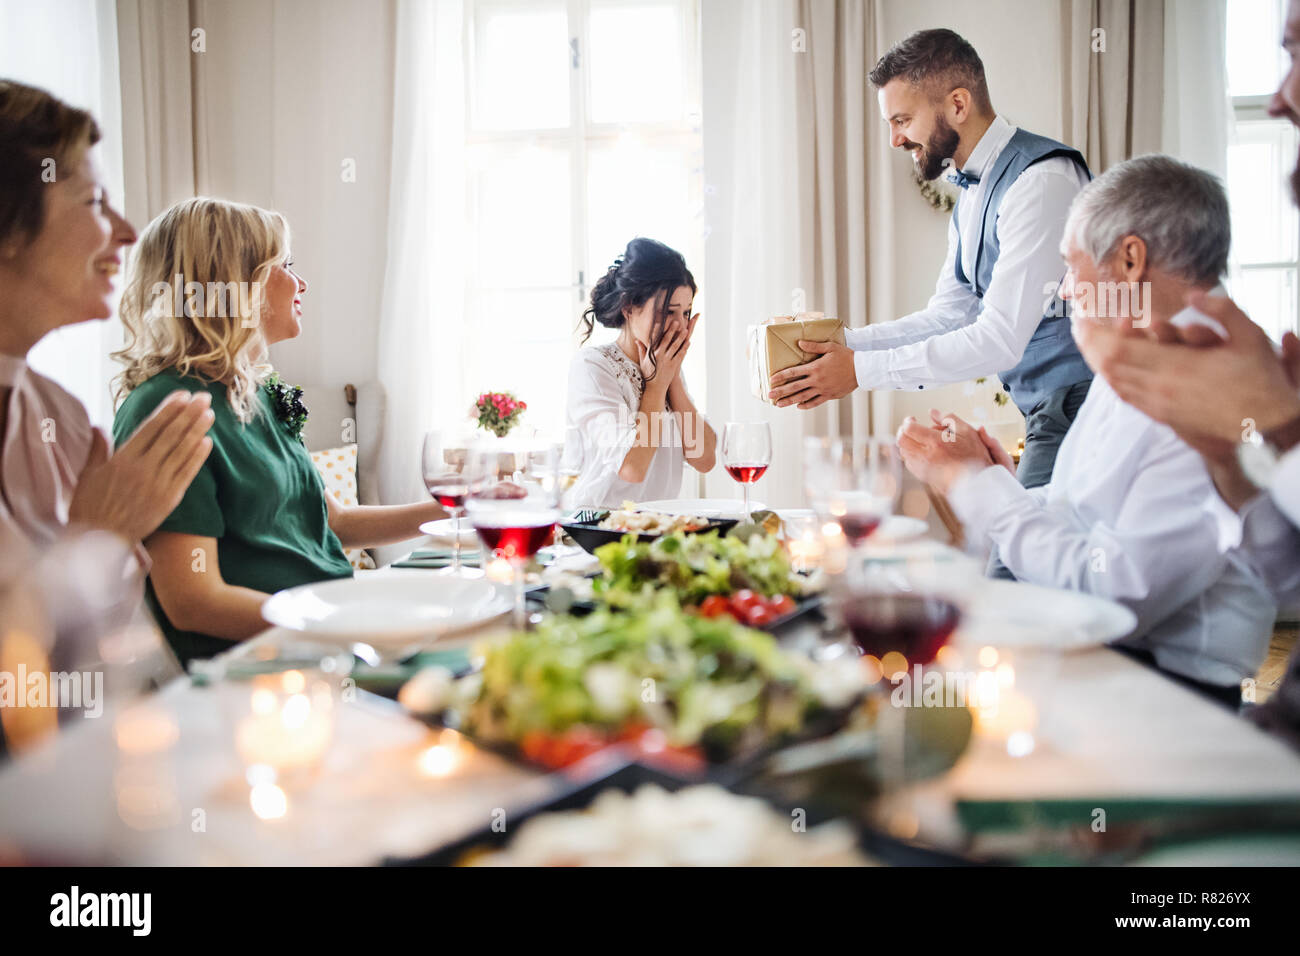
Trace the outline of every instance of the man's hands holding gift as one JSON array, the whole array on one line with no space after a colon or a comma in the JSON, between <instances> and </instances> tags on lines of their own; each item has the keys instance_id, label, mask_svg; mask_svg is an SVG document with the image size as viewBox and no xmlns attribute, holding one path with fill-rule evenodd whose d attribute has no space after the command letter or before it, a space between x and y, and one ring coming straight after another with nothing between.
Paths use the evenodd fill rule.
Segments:
<instances>
[{"instance_id":1,"label":"man's hands holding gift","mask_svg":"<svg viewBox=\"0 0 1300 956\"><path fill-rule=\"evenodd\" d=\"M900 426L897 437L900 453L907 468L919 480L945 495L960 475L994 465L1000 465L1015 473L1015 465L1006 450L981 427L977 429L955 415L944 415L931 408L932 425L925 425L910 416Z\"/></svg>"},{"instance_id":2,"label":"man's hands holding gift","mask_svg":"<svg viewBox=\"0 0 1300 956\"><path fill-rule=\"evenodd\" d=\"M857 387L853 350L844 344L801 340L796 344L804 351L819 355L812 361L777 372L771 376L769 397L780 407L796 404L801 409L812 409L831 399L841 398L850 393Z\"/></svg>"}]
</instances>

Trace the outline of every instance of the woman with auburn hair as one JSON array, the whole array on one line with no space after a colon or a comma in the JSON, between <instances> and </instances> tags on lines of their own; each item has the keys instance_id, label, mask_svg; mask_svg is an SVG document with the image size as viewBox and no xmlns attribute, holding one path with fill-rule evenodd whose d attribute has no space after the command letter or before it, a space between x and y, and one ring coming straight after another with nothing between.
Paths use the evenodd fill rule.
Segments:
<instances>
[{"instance_id":1,"label":"woman with auburn hair","mask_svg":"<svg viewBox=\"0 0 1300 956\"><path fill-rule=\"evenodd\" d=\"M111 455L108 442L73 395L27 366L27 353L53 329L112 315L121 250L135 241L134 229L110 204L97 154L100 131L92 116L37 88L0 79L0 544L9 558L29 546L45 547L68 525L112 531L133 545L151 533L176 505L210 449L205 433L212 418L206 397L184 393L159 396L155 415L141 418Z\"/></svg>"},{"instance_id":2,"label":"woman with auburn hair","mask_svg":"<svg viewBox=\"0 0 1300 956\"><path fill-rule=\"evenodd\" d=\"M210 450L208 396L162 395L157 408L114 453L78 398L28 366L28 354L48 333L68 325L111 317L121 250L136 240L132 227L109 203L97 154L100 131L92 116L35 87L0 79L0 604L0 672L48 672L52 659L75 660L77 645L56 647L55 612L83 603L87 594L97 595L97 623L110 628L138 608L142 571L148 564L140 545L177 503ZM0 755L34 745L57 725L57 707L0 707ZM76 571L59 564L38 589L20 575L66 536L78 555L92 550L106 560ZM85 531L101 531L97 541L70 537ZM109 532L121 542L116 547L102 533Z\"/></svg>"},{"instance_id":3,"label":"woman with auburn hair","mask_svg":"<svg viewBox=\"0 0 1300 956\"><path fill-rule=\"evenodd\" d=\"M268 595L284 588L353 574L342 547L367 547L417 537L420 523L446 515L435 501L402 506L342 506L328 494L298 434L302 422L280 401L267 347L299 335L306 283L291 267L288 224L280 214L252 206L197 197L174 205L146 227L133 253L121 308L128 339L116 356L122 363L114 434L128 434L174 389L209 395L215 420L210 431L213 450L175 508L144 542L152 559L148 593L169 641L183 661L216 653L266 628L260 609Z\"/></svg>"}]
</instances>

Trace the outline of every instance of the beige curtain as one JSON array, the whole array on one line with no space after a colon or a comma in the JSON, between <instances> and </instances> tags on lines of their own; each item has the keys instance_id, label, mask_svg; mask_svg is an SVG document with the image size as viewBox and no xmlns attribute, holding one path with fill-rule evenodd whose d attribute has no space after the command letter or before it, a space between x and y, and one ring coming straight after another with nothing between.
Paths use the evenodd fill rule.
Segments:
<instances>
[{"instance_id":1,"label":"beige curtain","mask_svg":"<svg viewBox=\"0 0 1300 956\"><path fill-rule=\"evenodd\" d=\"M1063 73L1063 126L1067 141L1082 151L1094 175L1129 157L1162 150L1166 0L1061 0L1061 62Z\"/></svg>"},{"instance_id":2,"label":"beige curtain","mask_svg":"<svg viewBox=\"0 0 1300 956\"><path fill-rule=\"evenodd\" d=\"M126 216L140 228L173 203L196 194L192 63L196 54L191 52L191 5L183 0L117 0L117 21L121 94Z\"/></svg>"},{"instance_id":3,"label":"beige curtain","mask_svg":"<svg viewBox=\"0 0 1300 956\"><path fill-rule=\"evenodd\" d=\"M798 180L801 239L808 260L801 263L809 307L841 318L851 327L866 325L872 312L880 316L887 288L868 281L873 248L874 214L867 197L884 195L891 167L884 127L878 120L874 92L865 78L879 56L878 3L855 0L797 0L794 21L805 31L806 53L795 55L796 113L799 172ZM813 412L809 428L812 433L865 434L872 432L872 394L859 390L850 397Z\"/></svg>"}]
</instances>

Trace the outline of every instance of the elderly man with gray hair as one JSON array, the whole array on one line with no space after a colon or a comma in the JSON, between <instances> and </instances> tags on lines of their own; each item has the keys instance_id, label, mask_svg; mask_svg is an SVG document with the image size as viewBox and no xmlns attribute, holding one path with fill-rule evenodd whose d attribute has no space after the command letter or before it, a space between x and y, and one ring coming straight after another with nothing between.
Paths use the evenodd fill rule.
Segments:
<instances>
[{"instance_id":1,"label":"elderly man with gray hair","mask_svg":"<svg viewBox=\"0 0 1300 956\"><path fill-rule=\"evenodd\" d=\"M1220 548L1219 525L1207 504L1216 492L1201 456L1171 430L1121 400L1104 380L1097 378L1061 447L1050 483L1027 490L1016 481L1010 458L990 436L955 417L932 412L933 425L907 419L899 431L899 447L910 471L948 497L972 541L995 544L1008 568L1022 581L1082 591L1118 601L1137 613L1138 628L1116 645L1197 690L1230 705L1240 702L1240 682L1254 676L1265 654L1276 611L1270 592L1241 554ZM1150 323L1154 335L1198 317L1184 309L1189 293L1214 291L1226 270L1230 239L1228 206L1221 184L1214 176L1165 156L1152 155L1118 164L1082 190L1072 205L1061 248L1068 270L1059 293L1073 303L1073 323Z\"/></svg>"}]
</instances>

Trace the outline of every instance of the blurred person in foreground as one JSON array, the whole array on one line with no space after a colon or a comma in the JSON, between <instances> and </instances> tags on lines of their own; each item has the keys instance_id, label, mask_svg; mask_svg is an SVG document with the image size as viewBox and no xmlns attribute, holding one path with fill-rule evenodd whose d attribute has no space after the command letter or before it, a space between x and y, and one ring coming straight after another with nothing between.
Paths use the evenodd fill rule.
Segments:
<instances>
[{"instance_id":1,"label":"blurred person in foreground","mask_svg":"<svg viewBox=\"0 0 1300 956\"><path fill-rule=\"evenodd\" d=\"M1015 480L1010 460L998 444L956 417L933 414L933 425L908 419L899 431L899 446L909 470L947 496L973 539L994 542L1008 568L1022 581L1091 593L1123 603L1137 614L1137 629L1115 646L1230 707L1240 703L1240 682L1255 675L1266 653L1276 606L1258 571L1238 550L1221 548L1220 522L1204 505L1214 494L1213 480L1199 454L1170 429L1127 402L1105 380L1097 380L1062 445L1051 481L1044 488L1027 490ZM1074 329L1105 325L1150 327L1165 336L1190 296L1210 293L1226 270L1230 241L1228 206L1221 184L1211 174L1158 154L1121 162L1084 189L1073 204L1061 248L1068 269L1060 294L1072 302Z\"/></svg>"},{"instance_id":2,"label":"blurred person in foreground","mask_svg":"<svg viewBox=\"0 0 1300 956\"><path fill-rule=\"evenodd\" d=\"M135 231L110 202L98 156L99 127L92 116L33 86L0 79L0 675L35 675L93 652L94 637L140 607L141 583L149 562L139 542L154 531L177 502L210 451L208 398L173 393L114 450L75 395L28 365L29 352L54 330L113 315L122 250L135 242ZM0 709L0 754L37 739L54 724L54 710L29 704ZM91 614L75 646L53 646L60 627L33 624L82 605L87 596L114 613ZM49 560L50 555L82 553L85 543L111 537L118 544L106 546L121 558L77 566Z\"/></svg>"},{"instance_id":3,"label":"blurred person in foreground","mask_svg":"<svg viewBox=\"0 0 1300 956\"><path fill-rule=\"evenodd\" d=\"M211 448L205 433L212 420L207 398L194 399L186 392L175 393L114 452L76 397L27 365L28 352L50 333L66 326L112 316L122 250L136 241L133 228L110 204L96 150L100 134L93 117L38 89L0 79L0 497L0 532L6 541L44 546L70 524L114 532L135 543L153 531L176 503Z\"/></svg>"},{"instance_id":4,"label":"blurred person in foreground","mask_svg":"<svg viewBox=\"0 0 1300 956\"><path fill-rule=\"evenodd\" d=\"M1234 545L1249 558L1282 606L1300 606L1300 419L1300 342L1292 332L1285 333L1280 349L1228 298L1191 296L1187 304L1217 322L1224 335L1203 325L1147 330L1089 324L1075 333L1082 351L1092 366L1124 400L1172 429L1201 453L1219 494L1215 506L1223 522L1224 547ZM1281 686L1268 702L1248 712L1252 719L1300 746L1300 647L1292 653ZM1300 126L1300 69L1295 60L1300 41L1300 2L1293 0L1289 5L1281 44L1291 58L1290 67L1270 105L1269 113ZM1300 205L1300 155L1291 177L1293 201Z\"/></svg>"}]
</instances>

